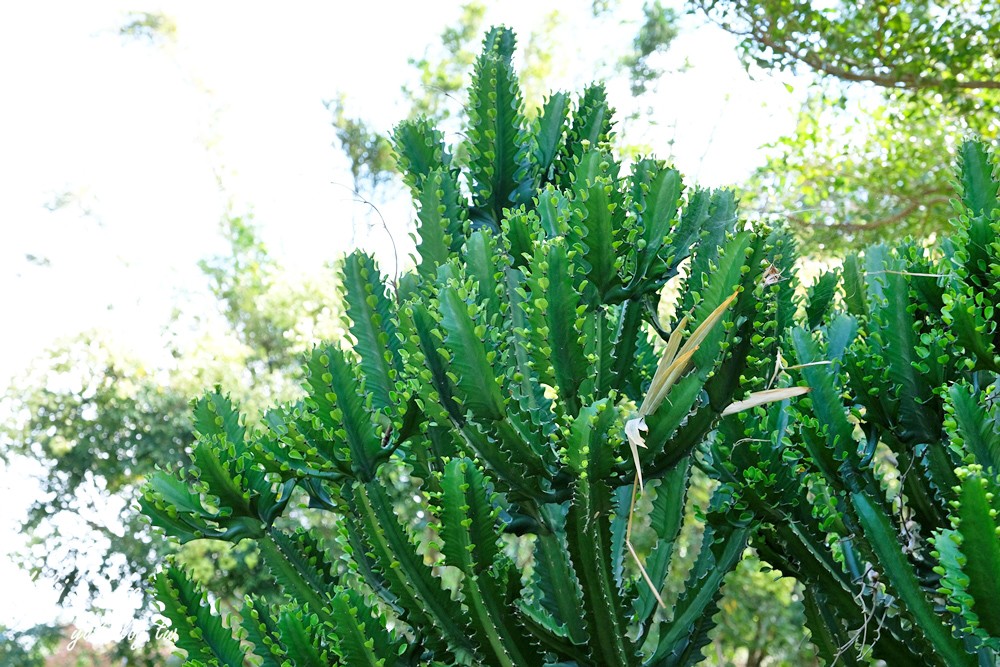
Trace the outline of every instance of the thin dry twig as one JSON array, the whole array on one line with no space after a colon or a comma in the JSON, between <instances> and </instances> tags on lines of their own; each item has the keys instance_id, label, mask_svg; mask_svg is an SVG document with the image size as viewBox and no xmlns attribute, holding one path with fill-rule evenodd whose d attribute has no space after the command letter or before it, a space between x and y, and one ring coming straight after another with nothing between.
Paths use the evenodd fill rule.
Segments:
<instances>
[{"instance_id":1,"label":"thin dry twig","mask_svg":"<svg viewBox=\"0 0 1000 667\"><path fill-rule=\"evenodd\" d=\"M354 202L366 205L372 209L380 219L381 224L389 239L393 250L394 263L393 278L394 293L398 293L398 280L400 271L397 245L384 217L376 205L362 195L355 189L342 183L331 181L331 184L348 190L355 198Z\"/></svg>"}]
</instances>

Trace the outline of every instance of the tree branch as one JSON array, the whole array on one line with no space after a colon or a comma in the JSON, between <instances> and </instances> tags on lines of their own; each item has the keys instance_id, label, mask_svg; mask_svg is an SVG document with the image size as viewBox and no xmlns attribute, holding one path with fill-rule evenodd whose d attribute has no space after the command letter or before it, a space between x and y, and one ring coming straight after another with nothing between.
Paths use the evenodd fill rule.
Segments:
<instances>
[{"instance_id":1,"label":"tree branch","mask_svg":"<svg viewBox=\"0 0 1000 667\"><path fill-rule=\"evenodd\" d=\"M886 88L916 90L938 90L945 89L968 90L1000 89L1000 79L981 79L969 81L891 72L882 74L865 68L859 64L850 64L846 67L841 64L827 60L820 54L785 40L778 40L772 35L768 26L751 16L741 13L741 17L749 26L749 30L740 30L727 22L715 19L702 3L702 8L709 19L731 34L753 40L777 54L785 56L804 64L816 71L842 80L856 82L867 82Z\"/></svg>"},{"instance_id":2,"label":"tree branch","mask_svg":"<svg viewBox=\"0 0 1000 667\"><path fill-rule=\"evenodd\" d=\"M921 193L929 199L913 199L905 206L892 214L874 221L858 223L852 222L836 222L827 226L828 229L841 230L847 232L865 232L895 225L921 208L949 202L950 198L935 191ZM798 216L789 215L786 219L795 224L801 226L810 226L806 220Z\"/></svg>"},{"instance_id":3,"label":"tree branch","mask_svg":"<svg viewBox=\"0 0 1000 667\"><path fill-rule=\"evenodd\" d=\"M953 88L964 90L1000 89L1000 80L984 80L968 81L950 80L906 74L879 74L868 71L853 71L825 61L817 53L796 51L792 47L773 40L768 33L758 33L757 36L761 43L775 51L789 56L805 64L815 70L843 80L858 82L869 82L881 87L892 88L901 88L915 90Z\"/></svg>"}]
</instances>

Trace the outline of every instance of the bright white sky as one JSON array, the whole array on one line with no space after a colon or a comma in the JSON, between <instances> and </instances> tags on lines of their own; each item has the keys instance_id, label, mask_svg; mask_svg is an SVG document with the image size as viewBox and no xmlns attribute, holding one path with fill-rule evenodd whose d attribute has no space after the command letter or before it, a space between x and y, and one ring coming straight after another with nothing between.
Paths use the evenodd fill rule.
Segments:
<instances>
[{"instance_id":1,"label":"bright white sky","mask_svg":"<svg viewBox=\"0 0 1000 667\"><path fill-rule=\"evenodd\" d=\"M458 15L460 2L131 2L0 2L0 294L4 324L0 329L0 386L57 338L100 326L140 354L155 355L159 332L181 295L205 290L195 262L224 250L217 226L229 196L239 211L252 209L268 246L286 266L309 270L347 250L355 223L364 228L367 210L334 183L350 183L345 160L331 144L334 137L323 101L345 92L350 113L385 131L406 114L399 87L413 75L406 59L419 56ZM658 125L625 137L632 143L648 143L664 156L672 136L676 164L689 179L713 186L738 182L763 160L759 147L793 128L797 96L776 79L751 81L736 58L731 37L688 18L691 28L676 42L667 62L690 61L691 70L665 79L648 101ZM553 87L578 89L599 73L598 60L612 61L625 53L640 15L638 0L624 0L613 19L597 24L589 16L590 2L518 1L491 2L486 22L510 24L524 40L555 8L561 12ZM35 585L1 556L17 544L16 522L32 490L0 468L0 580L5 581L0 624L22 626L54 619L54 594L45 585ZM162 46L122 38L116 33L129 11L163 11L177 22L177 42ZM406 201L379 204L397 238L405 235L410 216ZM626 84L611 85L613 103L621 110L632 107ZM385 251L384 233L355 239L371 251ZM68 192L73 200L53 212L51 203ZM48 267L30 262L27 255L48 259ZM220 174L227 193L221 194L216 177Z\"/></svg>"}]
</instances>

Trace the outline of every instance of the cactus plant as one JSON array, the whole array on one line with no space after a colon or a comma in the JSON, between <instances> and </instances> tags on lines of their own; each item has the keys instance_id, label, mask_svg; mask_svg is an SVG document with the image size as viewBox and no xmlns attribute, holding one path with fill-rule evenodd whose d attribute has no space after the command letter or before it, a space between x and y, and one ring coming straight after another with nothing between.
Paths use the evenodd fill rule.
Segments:
<instances>
[{"instance_id":1,"label":"cactus plant","mask_svg":"<svg viewBox=\"0 0 1000 667\"><path fill-rule=\"evenodd\" d=\"M726 420L712 448L712 469L734 496L733 501L762 524L752 540L759 554L774 567L805 582L807 623L824 659L831 663L860 664L869 652L891 664L994 665L1000 655L1000 431L1000 265L998 184L984 144L970 140L961 149L959 210L954 235L930 249L909 241L895 248L879 245L846 259L841 270L822 277L809 295L806 322L789 330L790 377L800 376L813 392L799 403L757 409L757 420Z\"/></svg>"},{"instance_id":2,"label":"cactus plant","mask_svg":"<svg viewBox=\"0 0 1000 667\"><path fill-rule=\"evenodd\" d=\"M225 623L180 570L169 566L155 580L158 595L190 665L292 664L689 665L700 660L725 575L739 560L753 529L728 486L713 495L700 551L681 599L670 601L671 613L657 611L657 594L669 572L694 457L726 412L761 402L748 396L767 388L784 331L792 320L792 283L772 277L790 273L794 251L785 233L738 224L734 195L727 191L686 190L677 171L654 159L637 160L628 174L610 152L612 113L601 85L588 86L575 105L566 93L553 93L533 120L526 119L511 61L515 35L502 27L487 34L471 85L465 150L456 152L426 120L403 123L393 134L399 165L414 199L418 222L415 268L391 281L370 257L355 251L342 264L350 345L317 348L306 361L306 397L295 404L275 407L252 429L224 395L211 393L195 405L198 436L189 468L155 474L144 491L142 511L174 539L256 540L263 561L285 593L279 605L252 598ZM678 321L701 325L715 312L717 323L702 328L658 409L637 413L658 368L658 338L682 341ZM636 554L640 567L625 555L637 463L643 474L650 549ZM325 513L337 537L326 545L288 510L303 501ZM660 292L671 281L682 296L669 323L659 321ZM644 416L645 447L630 455L625 425ZM401 477L420 485L410 498L398 497Z\"/></svg>"}]
</instances>

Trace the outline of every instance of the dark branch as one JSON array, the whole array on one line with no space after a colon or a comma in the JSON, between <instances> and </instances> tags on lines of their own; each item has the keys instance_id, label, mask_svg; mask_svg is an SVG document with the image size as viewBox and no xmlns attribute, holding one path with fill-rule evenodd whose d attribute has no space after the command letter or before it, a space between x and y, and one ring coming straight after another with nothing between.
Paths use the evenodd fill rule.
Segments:
<instances>
[{"instance_id":1,"label":"dark branch","mask_svg":"<svg viewBox=\"0 0 1000 667\"><path fill-rule=\"evenodd\" d=\"M1000 79L981 79L966 81L898 72L882 58L878 59L890 72L880 73L863 64L852 62L841 56L837 62L832 62L821 54L811 51L806 47L789 41L776 39L772 34L768 24L748 14L739 12L739 16L747 23L749 29L741 29L712 15L709 4L702 1L698 3L708 20L730 33L742 38L749 39L781 56L785 56L806 65L816 71L845 81L858 82L867 82L886 88L916 90L971 90L1000 89Z\"/></svg>"},{"instance_id":2,"label":"dark branch","mask_svg":"<svg viewBox=\"0 0 1000 667\"><path fill-rule=\"evenodd\" d=\"M989 80L961 81L954 79L946 79L908 74L884 74L858 69L848 69L827 61L817 54L774 39L768 32L753 24L750 36L776 53L788 56L820 72L843 80L857 82L869 82L881 87L917 90L951 88L965 90L1000 89L1000 80ZM727 27L733 34L741 34L732 29Z\"/></svg>"},{"instance_id":3,"label":"dark branch","mask_svg":"<svg viewBox=\"0 0 1000 667\"><path fill-rule=\"evenodd\" d=\"M909 203L890 215L870 222L835 222L824 227L830 229L847 232L865 232L895 225L922 208L930 207L935 205L949 202L950 198L936 190L933 190L920 194L909 201ZM808 222L799 216L787 215L787 219L794 224L800 226L811 226Z\"/></svg>"}]
</instances>

